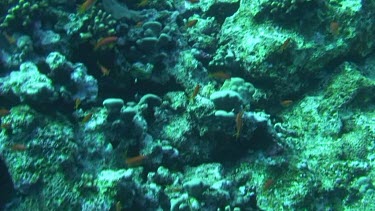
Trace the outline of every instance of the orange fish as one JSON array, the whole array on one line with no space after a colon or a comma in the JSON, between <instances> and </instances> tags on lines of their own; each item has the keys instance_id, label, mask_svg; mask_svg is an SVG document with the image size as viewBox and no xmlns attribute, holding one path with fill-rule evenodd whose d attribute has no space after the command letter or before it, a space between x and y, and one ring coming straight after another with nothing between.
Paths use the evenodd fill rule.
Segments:
<instances>
[{"instance_id":1,"label":"orange fish","mask_svg":"<svg viewBox=\"0 0 375 211\"><path fill-rule=\"evenodd\" d=\"M195 87L193 92L191 96L190 97L190 101L194 101L195 98L198 94L200 90L201 87L198 83Z\"/></svg>"},{"instance_id":2,"label":"orange fish","mask_svg":"<svg viewBox=\"0 0 375 211\"><path fill-rule=\"evenodd\" d=\"M198 19L193 19L188 21L187 21L185 25L186 28L188 28L192 27L196 25L198 21Z\"/></svg>"},{"instance_id":3,"label":"orange fish","mask_svg":"<svg viewBox=\"0 0 375 211\"><path fill-rule=\"evenodd\" d=\"M10 111L9 110L4 108L0 108L0 117L2 117L10 114Z\"/></svg>"},{"instance_id":4,"label":"orange fish","mask_svg":"<svg viewBox=\"0 0 375 211\"><path fill-rule=\"evenodd\" d=\"M337 36L339 34L340 26L338 22L334 21L330 23L330 33L335 36Z\"/></svg>"},{"instance_id":5,"label":"orange fish","mask_svg":"<svg viewBox=\"0 0 375 211\"><path fill-rule=\"evenodd\" d=\"M116 209L114 210L119 211L121 211L123 207L122 206L121 202L119 201L117 201L116 205Z\"/></svg>"},{"instance_id":6,"label":"orange fish","mask_svg":"<svg viewBox=\"0 0 375 211\"><path fill-rule=\"evenodd\" d=\"M101 47L114 43L118 40L118 37L114 36L110 36L108 37L102 38L98 40L99 41L95 44L94 49L94 51L98 50Z\"/></svg>"},{"instance_id":7,"label":"orange fish","mask_svg":"<svg viewBox=\"0 0 375 211\"><path fill-rule=\"evenodd\" d=\"M217 72L213 72L208 74L208 77L216 79L223 79L221 80L229 79L231 78L231 74L229 73L227 73L223 71L219 71Z\"/></svg>"},{"instance_id":8,"label":"orange fish","mask_svg":"<svg viewBox=\"0 0 375 211\"><path fill-rule=\"evenodd\" d=\"M10 35L5 32L2 33L5 38L8 42L10 44L14 44L16 42L16 38L15 40L14 36Z\"/></svg>"},{"instance_id":9,"label":"orange fish","mask_svg":"<svg viewBox=\"0 0 375 211\"><path fill-rule=\"evenodd\" d=\"M291 100L284 100L280 102L280 105L283 107L288 107L293 104L293 101Z\"/></svg>"},{"instance_id":10,"label":"orange fish","mask_svg":"<svg viewBox=\"0 0 375 211\"><path fill-rule=\"evenodd\" d=\"M10 123L2 123L1 126L1 128L7 130L12 128L12 124Z\"/></svg>"},{"instance_id":11,"label":"orange fish","mask_svg":"<svg viewBox=\"0 0 375 211\"><path fill-rule=\"evenodd\" d=\"M110 70L102 65L98 63L98 67L99 66L102 73L102 76L108 76L110 72Z\"/></svg>"},{"instance_id":12,"label":"orange fish","mask_svg":"<svg viewBox=\"0 0 375 211\"><path fill-rule=\"evenodd\" d=\"M14 151L23 151L27 150L27 146L24 144L14 144L11 146L11 150Z\"/></svg>"},{"instance_id":13,"label":"orange fish","mask_svg":"<svg viewBox=\"0 0 375 211\"><path fill-rule=\"evenodd\" d=\"M280 47L279 52L281 52L281 53L285 51L289 46L292 40L291 38L287 38Z\"/></svg>"},{"instance_id":14,"label":"orange fish","mask_svg":"<svg viewBox=\"0 0 375 211\"><path fill-rule=\"evenodd\" d=\"M77 110L81 104L81 100L82 99L79 98L75 99L75 102L74 109Z\"/></svg>"},{"instance_id":15,"label":"orange fish","mask_svg":"<svg viewBox=\"0 0 375 211\"><path fill-rule=\"evenodd\" d=\"M143 27L141 26L145 23L142 21L138 21L135 26L137 28Z\"/></svg>"},{"instance_id":16,"label":"orange fish","mask_svg":"<svg viewBox=\"0 0 375 211\"><path fill-rule=\"evenodd\" d=\"M82 14L88 10L96 1L97 0L86 0L84 3L78 6L78 13L81 14Z\"/></svg>"},{"instance_id":17,"label":"orange fish","mask_svg":"<svg viewBox=\"0 0 375 211\"><path fill-rule=\"evenodd\" d=\"M242 109L236 116L236 120L235 118L236 124L236 131L235 136L237 141L240 136L241 131L243 126L243 116L244 112Z\"/></svg>"},{"instance_id":18,"label":"orange fish","mask_svg":"<svg viewBox=\"0 0 375 211\"><path fill-rule=\"evenodd\" d=\"M146 155L139 155L134 157L128 158L126 158L125 162L128 167L134 167L142 165L142 164L147 157Z\"/></svg>"},{"instance_id":19,"label":"orange fish","mask_svg":"<svg viewBox=\"0 0 375 211\"><path fill-rule=\"evenodd\" d=\"M83 118L81 122L84 123L88 122L91 118L93 115L93 113L89 112L91 113L86 114Z\"/></svg>"},{"instance_id":20,"label":"orange fish","mask_svg":"<svg viewBox=\"0 0 375 211\"><path fill-rule=\"evenodd\" d=\"M263 185L263 191L269 190L275 183L275 179L274 181L271 177L270 179L266 180L264 184Z\"/></svg>"}]
</instances>

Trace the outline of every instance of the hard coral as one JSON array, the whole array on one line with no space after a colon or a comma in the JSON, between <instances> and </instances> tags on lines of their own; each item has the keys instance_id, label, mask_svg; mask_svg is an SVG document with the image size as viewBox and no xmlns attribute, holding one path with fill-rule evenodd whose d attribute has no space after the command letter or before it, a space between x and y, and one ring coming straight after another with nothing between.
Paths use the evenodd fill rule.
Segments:
<instances>
[{"instance_id":1,"label":"hard coral","mask_svg":"<svg viewBox=\"0 0 375 211\"><path fill-rule=\"evenodd\" d=\"M21 31L33 26L36 20L38 20L42 14L47 16L47 13L41 11L46 11L48 5L46 1L38 1L32 0L28 1L22 0L16 1L8 1L8 4L4 6L8 6L7 14L0 24L0 28L7 30L12 30Z\"/></svg>"}]
</instances>

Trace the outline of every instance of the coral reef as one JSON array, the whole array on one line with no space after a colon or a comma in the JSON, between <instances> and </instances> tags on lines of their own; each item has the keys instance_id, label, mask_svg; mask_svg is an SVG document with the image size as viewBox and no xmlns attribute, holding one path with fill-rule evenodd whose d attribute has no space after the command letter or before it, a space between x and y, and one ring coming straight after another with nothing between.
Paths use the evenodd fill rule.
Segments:
<instances>
[{"instance_id":1,"label":"coral reef","mask_svg":"<svg viewBox=\"0 0 375 211\"><path fill-rule=\"evenodd\" d=\"M249 210L374 210L375 120L375 71L374 32L375 3L371 1L349 0L338 1L308 0L242 0L134 0L130 1L110 0L84 0L80 1L54 0L8 0L0 2L0 173L1 197L0 210Z\"/></svg>"}]
</instances>

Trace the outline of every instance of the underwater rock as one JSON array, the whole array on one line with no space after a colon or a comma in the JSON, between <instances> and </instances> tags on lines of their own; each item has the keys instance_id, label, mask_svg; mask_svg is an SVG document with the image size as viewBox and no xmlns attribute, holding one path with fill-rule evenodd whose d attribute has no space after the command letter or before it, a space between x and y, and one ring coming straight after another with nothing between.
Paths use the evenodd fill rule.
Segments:
<instances>
[{"instance_id":1,"label":"underwater rock","mask_svg":"<svg viewBox=\"0 0 375 211\"><path fill-rule=\"evenodd\" d=\"M81 63L73 64L67 60L65 56L58 52L52 52L47 56L46 61L51 70L50 76L56 85L59 85L61 92L67 92L62 95L66 101L73 101L77 99L84 101L91 102L95 100L98 94L98 87L97 80L92 76L88 74L85 66Z\"/></svg>"},{"instance_id":2,"label":"underwater rock","mask_svg":"<svg viewBox=\"0 0 375 211\"><path fill-rule=\"evenodd\" d=\"M222 110L217 110L216 112L215 110L214 116L221 118L227 119L231 119L231 120L235 118L235 113L233 112L229 112Z\"/></svg>"},{"instance_id":3,"label":"underwater rock","mask_svg":"<svg viewBox=\"0 0 375 211\"><path fill-rule=\"evenodd\" d=\"M190 207L188 203L189 198L188 194L184 193L186 194L181 194L177 196L179 197L175 197L170 200L170 209L171 211L188 210Z\"/></svg>"},{"instance_id":4,"label":"underwater rock","mask_svg":"<svg viewBox=\"0 0 375 211\"><path fill-rule=\"evenodd\" d=\"M172 40L172 37L165 33L161 33L158 40L158 44L157 44L159 48L165 47L165 46L169 45Z\"/></svg>"},{"instance_id":5,"label":"underwater rock","mask_svg":"<svg viewBox=\"0 0 375 211\"><path fill-rule=\"evenodd\" d=\"M124 101L122 99L118 98L108 98L103 101L103 106L111 113L117 113L119 114L121 110L124 105Z\"/></svg>"},{"instance_id":6,"label":"underwater rock","mask_svg":"<svg viewBox=\"0 0 375 211\"><path fill-rule=\"evenodd\" d=\"M236 92L239 93L247 107L247 109L251 108L249 107L250 103L259 101L261 99L265 96L260 90L255 88L251 83L246 81L242 78L237 77L233 77L228 80L226 80L220 89L221 90L231 90Z\"/></svg>"},{"instance_id":7,"label":"underwater rock","mask_svg":"<svg viewBox=\"0 0 375 211\"><path fill-rule=\"evenodd\" d=\"M233 111L231 110L240 111L241 109L243 104L243 100L239 93L229 90L224 90L222 91L218 91L211 94L210 99L211 100L214 102L216 110L217 109L218 110Z\"/></svg>"},{"instance_id":8,"label":"underwater rock","mask_svg":"<svg viewBox=\"0 0 375 211\"><path fill-rule=\"evenodd\" d=\"M121 111L121 119L122 119L127 122L131 121L134 117L137 114L138 110L137 106L131 106L127 105L127 106L122 108Z\"/></svg>"},{"instance_id":9,"label":"underwater rock","mask_svg":"<svg viewBox=\"0 0 375 211\"><path fill-rule=\"evenodd\" d=\"M55 71L57 71L63 68L65 68L65 66L67 62L66 57L58 52L51 52L46 58L46 60L45 60L52 72ZM58 74L56 73L51 73L54 74ZM62 69L61 71L63 71Z\"/></svg>"},{"instance_id":10,"label":"underwater rock","mask_svg":"<svg viewBox=\"0 0 375 211\"><path fill-rule=\"evenodd\" d=\"M210 163L208 164L202 164L196 167L191 167L187 168L184 174L184 181L183 186L187 191L190 197L197 199L197 202L202 202L201 206L207 208L211 206L223 206L230 203L231 197L231 191L233 183L226 179L223 172L223 166L218 163ZM199 179L204 177L204 180Z\"/></svg>"},{"instance_id":11,"label":"underwater rock","mask_svg":"<svg viewBox=\"0 0 375 211\"><path fill-rule=\"evenodd\" d=\"M155 61L159 61L165 57L163 50L168 46L172 44L172 40L171 33L173 29L167 26L163 27L162 23L155 21L148 21L143 24L141 30L137 29L133 29L129 31L129 37L130 41L134 41L136 45L132 48L134 55L144 54L148 55L146 60L151 63L155 63Z\"/></svg>"},{"instance_id":12,"label":"underwater rock","mask_svg":"<svg viewBox=\"0 0 375 211\"><path fill-rule=\"evenodd\" d=\"M144 64L140 62L136 62L131 66L130 71L130 73L134 78L139 79L147 79L151 78L154 67L154 65L150 63Z\"/></svg>"},{"instance_id":13,"label":"underwater rock","mask_svg":"<svg viewBox=\"0 0 375 211\"><path fill-rule=\"evenodd\" d=\"M338 74L333 78L326 91L324 95L324 104L320 106L330 110L341 108L348 104L361 104L363 99L363 98L367 98L367 101L374 100L373 94L372 94L375 90L375 81L370 79L366 77L362 74L360 69L354 63L346 62L338 66Z\"/></svg>"},{"instance_id":14,"label":"underwater rock","mask_svg":"<svg viewBox=\"0 0 375 211\"><path fill-rule=\"evenodd\" d=\"M84 26L84 22L79 16L75 14L70 14L72 15L69 15L67 23L64 23L62 28L65 30L68 35L72 35L78 32Z\"/></svg>"},{"instance_id":15,"label":"underwater rock","mask_svg":"<svg viewBox=\"0 0 375 211\"><path fill-rule=\"evenodd\" d=\"M195 197L200 197L206 187L203 186L205 186L201 178L197 177L199 178L192 178L192 179L187 181L183 183L183 187L186 189L189 194Z\"/></svg>"},{"instance_id":16,"label":"underwater rock","mask_svg":"<svg viewBox=\"0 0 375 211\"><path fill-rule=\"evenodd\" d=\"M145 34L146 36L136 41L137 45L138 45L138 49L142 51L147 54L153 53L154 51L158 51L159 49L169 45L172 39L168 34L164 33L158 34L154 34L153 30L152 32L147 33L146 31Z\"/></svg>"},{"instance_id":17,"label":"underwater rock","mask_svg":"<svg viewBox=\"0 0 375 211\"><path fill-rule=\"evenodd\" d=\"M14 71L8 76L0 79L0 86L3 93L8 93L10 92L18 97L19 97L20 101L27 101L34 104L49 103L57 99L58 95L53 85L53 81L45 75L39 72L38 68L35 64L30 62L22 63L19 71Z\"/></svg>"},{"instance_id":18,"label":"underwater rock","mask_svg":"<svg viewBox=\"0 0 375 211\"><path fill-rule=\"evenodd\" d=\"M42 30L38 30L35 34L37 38L38 40L39 38L39 43L44 50L49 52L54 51L55 51L60 48L59 45L60 43L61 45L61 36L57 33L53 32L55 31L49 30L44 31Z\"/></svg>"},{"instance_id":19,"label":"underwater rock","mask_svg":"<svg viewBox=\"0 0 375 211\"><path fill-rule=\"evenodd\" d=\"M138 113L133 117L132 122L133 127L132 134L136 135L138 137L144 137L148 129L148 125L146 119Z\"/></svg>"},{"instance_id":20,"label":"underwater rock","mask_svg":"<svg viewBox=\"0 0 375 211\"><path fill-rule=\"evenodd\" d=\"M103 170L99 172L96 180L96 183L98 190L104 193L105 192L107 196L111 196L110 199L114 197L116 195L117 191L117 187L121 180L125 180L130 179L134 172L132 169L123 170L125 169L117 170L106 169L108 170Z\"/></svg>"},{"instance_id":21,"label":"underwater rock","mask_svg":"<svg viewBox=\"0 0 375 211\"><path fill-rule=\"evenodd\" d=\"M148 37L157 37L160 33L162 29L162 24L160 22L154 21L148 21L142 25L142 27L144 31L144 35Z\"/></svg>"},{"instance_id":22,"label":"underwater rock","mask_svg":"<svg viewBox=\"0 0 375 211\"><path fill-rule=\"evenodd\" d=\"M146 53L147 52L148 52L156 50L157 42L158 44L159 39L155 37L145 37L137 41L138 48Z\"/></svg>"},{"instance_id":23,"label":"underwater rock","mask_svg":"<svg viewBox=\"0 0 375 211\"><path fill-rule=\"evenodd\" d=\"M221 24L225 19L225 18L230 16L232 15L239 9L240 5L240 0L218 0L216 1L208 1L208 3L202 4L202 9L206 14L208 16L212 16L216 18Z\"/></svg>"},{"instance_id":24,"label":"underwater rock","mask_svg":"<svg viewBox=\"0 0 375 211\"><path fill-rule=\"evenodd\" d=\"M139 12L132 10L128 9L128 7L124 4L122 4L115 0L104 0L102 1L104 9L109 13L116 19L121 19L121 18L137 20L141 17L141 14Z\"/></svg>"},{"instance_id":25,"label":"underwater rock","mask_svg":"<svg viewBox=\"0 0 375 211\"><path fill-rule=\"evenodd\" d=\"M110 127L114 130L113 131L117 130L114 128L119 128L120 130L124 128L124 122L120 120L121 118L120 112L124 105L124 101L122 99L118 98L108 98L103 101L103 106L107 109L108 113L107 120L108 122L112 122L112 126Z\"/></svg>"},{"instance_id":26,"label":"underwater rock","mask_svg":"<svg viewBox=\"0 0 375 211\"><path fill-rule=\"evenodd\" d=\"M73 93L72 99L80 99L85 100L88 102L92 102L96 100L98 93L98 86L97 81L93 76L89 75L88 75L86 67L82 64L80 63L76 63L78 64L73 65L73 71L71 75L71 79L75 84L76 91L77 92Z\"/></svg>"},{"instance_id":27,"label":"underwater rock","mask_svg":"<svg viewBox=\"0 0 375 211\"><path fill-rule=\"evenodd\" d=\"M30 54L33 50L33 42L30 36L26 35L23 35L19 37L16 42L17 47L22 53L23 54Z\"/></svg>"},{"instance_id":28,"label":"underwater rock","mask_svg":"<svg viewBox=\"0 0 375 211\"><path fill-rule=\"evenodd\" d=\"M78 147L75 141L73 129L71 123L63 115L55 113L54 117L40 113L26 105L12 107L12 122L16 125L11 136L1 133L0 149L2 157L6 162L17 193L29 196L35 194L37 190L44 189L46 195L52 195L58 191L61 198L51 197L46 198L43 203L54 204L58 204L57 200L70 198L73 201L77 199L78 194L66 189L72 183L65 177L76 176L75 165L77 162L76 156ZM28 208L23 207L31 205L20 205L17 200L17 206L24 210ZM54 173L48 174L46 170L47 165L52 172L52 168ZM48 175L49 179L43 182L41 181ZM12 148L9 146L17 146L17 148ZM15 207L15 204L10 205Z\"/></svg>"},{"instance_id":29,"label":"underwater rock","mask_svg":"<svg viewBox=\"0 0 375 211\"><path fill-rule=\"evenodd\" d=\"M152 94L147 94L143 96L142 97L137 105L138 108L143 117L147 120L150 121L155 118L154 117L155 107L157 107L161 105L162 103L162 99L156 95Z\"/></svg>"},{"instance_id":30,"label":"underwater rock","mask_svg":"<svg viewBox=\"0 0 375 211\"><path fill-rule=\"evenodd\" d=\"M141 105L146 104L150 107L160 106L162 102L162 100L159 96L152 94L147 94L143 96L142 97L139 101L138 105Z\"/></svg>"},{"instance_id":31,"label":"underwater rock","mask_svg":"<svg viewBox=\"0 0 375 211\"><path fill-rule=\"evenodd\" d=\"M318 15L319 9L324 8L324 4L320 1L302 0L297 1L293 0L281 0L279 1L259 1L260 5L259 6L259 10L256 17L260 19L267 18L273 20L282 22L283 21L289 21L289 22L301 20L308 14L309 17L314 17Z\"/></svg>"},{"instance_id":32,"label":"underwater rock","mask_svg":"<svg viewBox=\"0 0 375 211\"><path fill-rule=\"evenodd\" d=\"M154 182L160 185L170 185L179 178L177 173L173 172L171 172L168 168L161 166L159 166L156 172L150 172L147 176L147 177L150 182Z\"/></svg>"},{"instance_id":33,"label":"underwater rock","mask_svg":"<svg viewBox=\"0 0 375 211\"><path fill-rule=\"evenodd\" d=\"M19 68L19 67L23 62L30 61L34 61L35 57L34 50L34 45L33 41L31 37L27 35L16 35L18 36L13 35L11 36L4 32L3 35L7 39L1 39L1 35L0 38L0 44L1 48L0 55L0 65L4 65L4 67L10 68L6 71L10 71L12 69ZM6 48L5 49L4 44L8 44L7 43L12 45L12 48ZM36 63L38 62L33 62Z\"/></svg>"}]
</instances>

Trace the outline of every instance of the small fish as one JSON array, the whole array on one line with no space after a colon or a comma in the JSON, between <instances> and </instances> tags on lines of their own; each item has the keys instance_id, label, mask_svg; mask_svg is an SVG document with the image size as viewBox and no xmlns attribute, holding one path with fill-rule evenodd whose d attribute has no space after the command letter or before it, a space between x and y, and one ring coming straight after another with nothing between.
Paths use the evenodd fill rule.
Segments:
<instances>
[{"instance_id":1,"label":"small fish","mask_svg":"<svg viewBox=\"0 0 375 211\"><path fill-rule=\"evenodd\" d=\"M193 3L198 3L200 1L198 0L187 0L188 2Z\"/></svg>"},{"instance_id":2,"label":"small fish","mask_svg":"<svg viewBox=\"0 0 375 211\"><path fill-rule=\"evenodd\" d=\"M1 126L2 129L8 130L12 128L12 124L8 122L9 123L2 123Z\"/></svg>"},{"instance_id":3,"label":"small fish","mask_svg":"<svg viewBox=\"0 0 375 211\"><path fill-rule=\"evenodd\" d=\"M122 205L120 201L117 201L116 205L116 209L114 210L118 211L121 211L122 209Z\"/></svg>"},{"instance_id":4,"label":"small fish","mask_svg":"<svg viewBox=\"0 0 375 211\"><path fill-rule=\"evenodd\" d=\"M88 122L92 117L93 115L93 113L89 112L91 113L86 114L83 118L81 122L84 123Z\"/></svg>"},{"instance_id":5,"label":"small fish","mask_svg":"<svg viewBox=\"0 0 375 211\"><path fill-rule=\"evenodd\" d=\"M191 96L190 97L190 101L194 101L195 98L198 94L200 90L201 87L198 83L195 87L193 92Z\"/></svg>"},{"instance_id":6,"label":"small fish","mask_svg":"<svg viewBox=\"0 0 375 211\"><path fill-rule=\"evenodd\" d=\"M283 107L288 107L293 104L293 101L291 100L284 100L280 102L280 105Z\"/></svg>"},{"instance_id":7,"label":"small fish","mask_svg":"<svg viewBox=\"0 0 375 211\"><path fill-rule=\"evenodd\" d=\"M27 146L24 144L14 144L11 146L11 150L14 151L23 151L27 150Z\"/></svg>"},{"instance_id":8,"label":"small fish","mask_svg":"<svg viewBox=\"0 0 375 211\"><path fill-rule=\"evenodd\" d=\"M242 109L236 116L235 123L236 121L236 131L235 136L237 141L240 136L243 125L243 116L244 112Z\"/></svg>"},{"instance_id":9,"label":"small fish","mask_svg":"<svg viewBox=\"0 0 375 211\"><path fill-rule=\"evenodd\" d=\"M231 74L223 71L216 71L218 72L213 72L208 74L208 77L216 79L223 79L221 80L229 79L231 78Z\"/></svg>"},{"instance_id":10,"label":"small fish","mask_svg":"<svg viewBox=\"0 0 375 211\"><path fill-rule=\"evenodd\" d=\"M84 3L78 6L78 13L81 14L85 13L96 1L97 0L86 0Z\"/></svg>"},{"instance_id":11,"label":"small fish","mask_svg":"<svg viewBox=\"0 0 375 211\"><path fill-rule=\"evenodd\" d=\"M141 28L143 26L144 22L142 21L138 21L137 23L136 21L135 27L137 28Z\"/></svg>"},{"instance_id":12,"label":"small fish","mask_svg":"<svg viewBox=\"0 0 375 211\"><path fill-rule=\"evenodd\" d=\"M5 38L9 44L15 44L16 42L16 38L15 40L14 36L7 34L5 31L2 33Z\"/></svg>"},{"instance_id":13,"label":"small fish","mask_svg":"<svg viewBox=\"0 0 375 211\"><path fill-rule=\"evenodd\" d=\"M279 52L281 53L285 51L289 46L292 40L291 38L287 38L280 47Z\"/></svg>"},{"instance_id":14,"label":"small fish","mask_svg":"<svg viewBox=\"0 0 375 211\"><path fill-rule=\"evenodd\" d=\"M109 76L110 70L102 65L98 63L98 65L102 73L102 76Z\"/></svg>"},{"instance_id":15,"label":"small fish","mask_svg":"<svg viewBox=\"0 0 375 211\"><path fill-rule=\"evenodd\" d=\"M339 33L340 28L340 24L338 22L334 21L330 23L330 33L335 36L337 36Z\"/></svg>"},{"instance_id":16,"label":"small fish","mask_svg":"<svg viewBox=\"0 0 375 211\"><path fill-rule=\"evenodd\" d=\"M6 116L10 114L10 111L9 110L4 108L0 108L0 117Z\"/></svg>"},{"instance_id":17,"label":"small fish","mask_svg":"<svg viewBox=\"0 0 375 211\"><path fill-rule=\"evenodd\" d=\"M185 28L189 28L195 26L197 24L198 20L199 19L193 19L188 21L187 21L185 25Z\"/></svg>"},{"instance_id":18,"label":"small fish","mask_svg":"<svg viewBox=\"0 0 375 211\"><path fill-rule=\"evenodd\" d=\"M167 186L164 190L169 193L173 193L180 192L183 190L183 187L179 186L174 186L170 185L172 186Z\"/></svg>"},{"instance_id":19,"label":"small fish","mask_svg":"<svg viewBox=\"0 0 375 211\"><path fill-rule=\"evenodd\" d=\"M148 0L141 0L137 5L137 7L144 7L149 3Z\"/></svg>"},{"instance_id":20,"label":"small fish","mask_svg":"<svg viewBox=\"0 0 375 211\"><path fill-rule=\"evenodd\" d=\"M77 110L81 104L81 100L82 99L79 98L75 99L75 102L74 109Z\"/></svg>"},{"instance_id":21,"label":"small fish","mask_svg":"<svg viewBox=\"0 0 375 211\"><path fill-rule=\"evenodd\" d=\"M267 191L268 190L275 184L275 180L271 178L269 179L267 179L263 185L263 191Z\"/></svg>"},{"instance_id":22,"label":"small fish","mask_svg":"<svg viewBox=\"0 0 375 211\"><path fill-rule=\"evenodd\" d=\"M94 52L95 51L104 46L114 43L118 40L118 37L116 36L110 36L108 37L102 38L98 40L99 41L95 44L94 48Z\"/></svg>"},{"instance_id":23,"label":"small fish","mask_svg":"<svg viewBox=\"0 0 375 211\"><path fill-rule=\"evenodd\" d=\"M144 161L147 157L146 155L138 155L138 156L127 158L125 160L126 165L129 167L134 167L142 165Z\"/></svg>"}]
</instances>

